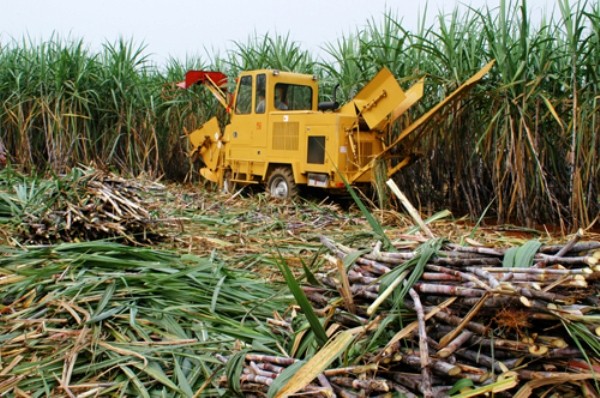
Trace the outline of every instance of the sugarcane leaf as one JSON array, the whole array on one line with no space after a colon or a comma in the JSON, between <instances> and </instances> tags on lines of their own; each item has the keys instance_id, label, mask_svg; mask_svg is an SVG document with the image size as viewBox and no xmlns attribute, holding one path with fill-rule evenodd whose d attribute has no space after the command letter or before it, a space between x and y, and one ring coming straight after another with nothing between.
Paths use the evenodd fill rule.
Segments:
<instances>
[{"instance_id":1,"label":"sugarcane leaf","mask_svg":"<svg viewBox=\"0 0 600 398\"><path fill-rule=\"evenodd\" d=\"M136 375L128 366L122 365L118 365L121 369L133 383L133 384L137 389L141 397L146 398L150 398L150 394Z\"/></svg>"},{"instance_id":2,"label":"sugarcane leaf","mask_svg":"<svg viewBox=\"0 0 600 398\"><path fill-rule=\"evenodd\" d=\"M367 253L371 250L366 249L364 250L358 250L354 252L352 252L344 256L343 261L344 268L347 269L356 262L356 260L366 253Z\"/></svg>"},{"instance_id":3,"label":"sugarcane leaf","mask_svg":"<svg viewBox=\"0 0 600 398\"><path fill-rule=\"evenodd\" d=\"M93 316L87 321L87 324L91 324L102 321L108 318L110 318L117 314L127 309L126 308L125 306L118 306L120 307L115 307L103 312Z\"/></svg>"},{"instance_id":4,"label":"sugarcane leaf","mask_svg":"<svg viewBox=\"0 0 600 398\"><path fill-rule=\"evenodd\" d=\"M279 351L274 349L263 343L264 339L261 341L257 339L251 341L252 350L272 355L277 355L281 352ZM269 344L272 341L268 341Z\"/></svg>"},{"instance_id":5,"label":"sugarcane leaf","mask_svg":"<svg viewBox=\"0 0 600 398\"><path fill-rule=\"evenodd\" d=\"M509 268L513 268L515 266L515 262L516 254L518 248L516 247L512 247L514 248L509 248L505 253L503 259L503 267Z\"/></svg>"},{"instance_id":6,"label":"sugarcane leaf","mask_svg":"<svg viewBox=\"0 0 600 398\"><path fill-rule=\"evenodd\" d=\"M129 325L134 328L136 327L136 316L138 312L138 310L137 306L133 305L130 307L129 316Z\"/></svg>"},{"instance_id":7,"label":"sugarcane leaf","mask_svg":"<svg viewBox=\"0 0 600 398\"><path fill-rule=\"evenodd\" d=\"M405 297L410 289L422 275L426 265L433 256L437 255L442 246L444 240L439 238L429 240L418 247L415 252L415 257L407 261L403 264L397 267L387 274L382 278L380 291L385 291L404 271L412 269L409 275L402 284L400 290L396 289L396 293L393 298L393 304L395 308L402 307Z\"/></svg>"},{"instance_id":8,"label":"sugarcane leaf","mask_svg":"<svg viewBox=\"0 0 600 398\"><path fill-rule=\"evenodd\" d=\"M229 388L238 395L242 395L241 384L240 380L244 365L246 355L248 354L249 350L243 350L238 352L237 352L230 356L225 367L225 374L227 378Z\"/></svg>"},{"instance_id":9,"label":"sugarcane leaf","mask_svg":"<svg viewBox=\"0 0 600 398\"><path fill-rule=\"evenodd\" d=\"M277 393L290 379L296 375L301 368L305 365L306 361L299 360L286 368L277 377L272 383L269 388L267 394L267 398L273 398Z\"/></svg>"},{"instance_id":10,"label":"sugarcane leaf","mask_svg":"<svg viewBox=\"0 0 600 398\"><path fill-rule=\"evenodd\" d=\"M582 323L573 321L569 322L561 318L561 322L571 338L573 339L585 360L589 364L591 369L593 369L588 354L591 351L596 358L600 355L600 339L595 335L584 325ZM583 347L585 343L586 347Z\"/></svg>"},{"instance_id":11,"label":"sugarcane leaf","mask_svg":"<svg viewBox=\"0 0 600 398\"><path fill-rule=\"evenodd\" d=\"M113 280L108 286L105 290L104 292L92 317L96 316L103 311L106 306L110 301L114 293L116 288L116 285Z\"/></svg>"},{"instance_id":12,"label":"sugarcane leaf","mask_svg":"<svg viewBox=\"0 0 600 398\"><path fill-rule=\"evenodd\" d=\"M448 390L448 394L452 395L458 393L462 392L463 390L470 389L474 388L474 384L472 380L468 379L461 379L454 383L454 384L450 390Z\"/></svg>"},{"instance_id":13,"label":"sugarcane leaf","mask_svg":"<svg viewBox=\"0 0 600 398\"><path fill-rule=\"evenodd\" d=\"M354 335L348 331L343 331L338 334L324 346L309 360L301 367L296 371L295 375L286 382L273 396L278 398L281 397L287 397L299 391L305 387L328 367L335 360L344 352L354 339Z\"/></svg>"},{"instance_id":14,"label":"sugarcane leaf","mask_svg":"<svg viewBox=\"0 0 600 398\"><path fill-rule=\"evenodd\" d=\"M210 312L214 313L216 308L219 295L222 286L226 279L226 276L223 276L217 283L217 284L214 289L211 301Z\"/></svg>"},{"instance_id":15,"label":"sugarcane leaf","mask_svg":"<svg viewBox=\"0 0 600 398\"><path fill-rule=\"evenodd\" d=\"M367 221L371 227L373 231L378 238L383 241L383 246L385 250L393 250L393 246L391 242L387 236L382 226L375 218L362 201L352 186L346 181L344 177L340 174L345 185L352 198L365 217Z\"/></svg>"},{"instance_id":16,"label":"sugarcane leaf","mask_svg":"<svg viewBox=\"0 0 600 398\"><path fill-rule=\"evenodd\" d=\"M425 225L428 225L452 216L452 213L448 210L443 210L434 214L423 221ZM417 233L420 229L421 228L417 225L407 230L407 233L412 234Z\"/></svg>"},{"instance_id":17,"label":"sugarcane leaf","mask_svg":"<svg viewBox=\"0 0 600 398\"><path fill-rule=\"evenodd\" d=\"M181 392L178 386L174 383L168 377L164 372L161 366L156 362L149 362L147 365L136 363L131 364L154 379L172 390L177 392Z\"/></svg>"},{"instance_id":18,"label":"sugarcane leaf","mask_svg":"<svg viewBox=\"0 0 600 398\"><path fill-rule=\"evenodd\" d=\"M439 238L437 239L430 239L419 247L418 250L417 262L413 270L409 276L406 283L403 286L398 298L396 300L397 306L403 302L405 296L412 287L421 277L425 269L426 264L430 261L430 259L438 253L443 243L443 239Z\"/></svg>"},{"instance_id":19,"label":"sugarcane leaf","mask_svg":"<svg viewBox=\"0 0 600 398\"><path fill-rule=\"evenodd\" d=\"M400 278L403 273L408 269L412 268L416 265L418 261L418 257L416 255L415 257L394 268L388 273L384 275L381 279L381 284L380 291L387 291L391 284L395 283L398 278Z\"/></svg>"},{"instance_id":20,"label":"sugarcane leaf","mask_svg":"<svg viewBox=\"0 0 600 398\"><path fill-rule=\"evenodd\" d=\"M188 397L193 397L194 393L186 376L182 369L178 359L174 354L173 358L174 366L174 371L178 381L178 385L182 392Z\"/></svg>"},{"instance_id":21,"label":"sugarcane leaf","mask_svg":"<svg viewBox=\"0 0 600 398\"><path fill-rule=\"evenodd\" d=\"M317 342L319 346L323 346L328 340L326 333L315 312L310 302L304 293L301 287L294 277L294 276L289 267L283 258L280 258L280 260L277 264L282 272L285 280L297 303L301 308L315 336Z\"/></svg>"},{"instance_id":22,"label":"sugarcane leaf","mask_svg":"<svg viewBox=\"0 0 600 398\"><path fill-rule=\"evenodd\" d=\"M517 377L507 377L503 379L487 385L483 386L464 392L460 393L457 395L452 395L452 398L464 398L479 397L485 394L492 394L498 392L506 391L511 389L518 385Z\"/></svg>"},{"instance_id":23,"label":"sugarcane leaf","mask_svg":"<svg viewBox=\"0 0 600 398\"><path fill-rule=\"evenodd\" d=\"M364 352L367 353L372 352L372 349L378 346L385 346L390 339L389 334L391 330L394 330L395 326L387 326L399 320L402 324L402 316L388 315L381 322L379 327L375 331L369 341L369 344L367 348Z\"/></svg>"},{"instance_id":24,"label":"sugarcane leaf","mask_svg":"<svg viewBox=\"0 0 600 398\"><path fill-rule=\"evenodd\" d=\"M385 250L393 250L393 246L391 242L387 236L381 224L378 222L359 197L355 190L347 180L343 173L339 172L338 166L334 164L335 168L343 182L345 187L371 227L373 231L378 238L383 241L383 246Z\"/></svg>"},{"instance_id":25,"label":"sugarcane leaf","mask_svg":"<svg viewBox=\"0 0 600 398\"><path fill-rule=\"evenodd\" d=\"M306 277L306 281L312 286L320 286L321 284L317 279L314 274L309 268L303 259L301 259L301 261L305 277Z\"/></svg>"},{"instance_id":26,"label":"sugarcane leaf","mask_svg":"<svg viewBox=\"0 0 600 398\"><path fill-rule=\"evenodd\" d=\"M531 267L533 264L535 255L541 246L543 244L539 241L535 240L531 240L522 245L522 246L510 248L506 251L503 260L503 267L511 268L518 267Z\"/></svg>"},{"instance_id":27,"label":"sugarcane leaf","mask_svg":"<svg viewBox=\"0 0 600 398\"><path fill-rule=\"evenodd\" d=\"M533 240L526 243L517 251L515 260L517 267L519 264L523 264L520 266L531 267L533 264L535 255L538 251L542 245L541 241Z\"/></svg>"},{"instance_id":28,"label":"sugarcane leaf","mask_svg":"<svg viewBox=\"0 0 600 398\"><path fill-rule=\"evenodd\" d=\"M496 198L493 198L490 202L486 207L477 220L477 221L471 230L469 236L471 239L475 238L475 234L485 217L488 211L491 207L494 202L495 202Z\"/></svg>"},{"instance_id":29,"label":"sugarcane leaf","mask_svg":"<svg viewBox=\"0 0 600 398\"><path fill-rule=\"evenodd\" d=\"M588 327L580 322L568 322L561 318L561 322L575 343L594 376L594 383L598 391L600 391L600 384L594 370L595 366L593 365L587 350L584 348L583 343L586 343L587 348L591 350L596 359L600 354L600 341L597 336L592 333Z\"/></svg>"},{"instance_id":30,"label":"sugarcane leaf","mask_svg":"<svg viewBox=\"0 0 600 398\"><path fill-rule=\"evenodd\" d=\"M313 333L309 333L310 331L308 323L306 323L297 328L294 334L294 338L290 350L289 348L290 355L296 358L303 357L308 357L314 354L314 348L316 345L314 341L315 337Z\"/></svg>"},{"instance_id":31,"label":"sugarcane leaf","mask_svg":"<svg viewBox=\"0 0 600 398\"><path fill-rule=\"evenodd\" d=\"M5 193L0 192L0 204L4 204L0 209L0 214L5 216L10 217L16 216L19 212L19 207L15 204L15 200L9 195Z\"/></svg>"},{"instance_id":32,"label":"sugarcane leaf","mask_svg":"<svg viewBox=\"0 0 600 398\"><path fill-rule=\"evenodd\" d=\"M543 94L541 93L539 94L543 101L553 117L556 121L561 127L563 126L563 122L558 115L558 114L555 108L551 103L549 99Z\"/></svg>"}]
</instances>

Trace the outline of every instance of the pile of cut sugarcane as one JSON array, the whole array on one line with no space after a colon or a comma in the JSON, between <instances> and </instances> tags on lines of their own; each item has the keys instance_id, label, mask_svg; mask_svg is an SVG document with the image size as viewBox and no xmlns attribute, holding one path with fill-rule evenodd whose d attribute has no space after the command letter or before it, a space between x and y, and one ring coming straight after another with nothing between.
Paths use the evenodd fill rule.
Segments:
<instances>
[{"instance_id":1,"label":"pile of cut sugarcane","mask_svg":"<svg viewBox=\"0 0 600 398\"><path fill-rule=\"evenodd\" d=\"M72 170L69 174L56 177L52 180L24 180L14 185L14 196L4 195L3 200L10 201L14 215L20 224L17 229L23 242L38 243L84 241L112 238L116 238L133 242L150 241L158 235L154 232L157 218L153 215L157 207L145 199L142 193L150 188L155 189L163 189L158 183L143 183L137 180L123 178L111 173L89 168Z\"/></svg>"},{"instance_id":2,"label":"pile of cut sugarcane","mask_svg":"<svg viewBox=\"0 0 600 398\"><path fill-rule=\"evenodd\" d=\"M499 396L529 396L535 388L551 385L556 397L599 390L594 377L600 370L600 314L598 310L600 241L581 241L579 233L565 245L543 245L536 240L511 248L464 246L437 239L425 241L417 236L405 236L406 240L383 251L380 244L368 249L353 249L321 236L322 243L335 256L325 255L327 262L333 265L314 275L319 283L302 288L331 335L350 330L354 338L344 367L325 369L309 383L306 377L295 390L308 394L352 397L397 392L409 396L437 397L463 393L465 397L494 392ZM245 355L239 389L248 394L267 391L277 378L299 359L254 354ZM289 320L272 320L272 324L283 330L291 328Z\"/></svg>"}]
</instances>

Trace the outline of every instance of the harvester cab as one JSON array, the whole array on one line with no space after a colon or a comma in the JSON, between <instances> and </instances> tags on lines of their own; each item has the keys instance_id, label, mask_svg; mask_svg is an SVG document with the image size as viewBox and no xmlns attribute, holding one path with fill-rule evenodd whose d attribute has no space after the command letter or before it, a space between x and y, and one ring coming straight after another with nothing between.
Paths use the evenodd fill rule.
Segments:
<instances>
[{"instance_id":1,"label":"harvester cab","mask_svg":"<svg viewBox=\"0 0 600 398\"><path fill-rule=\"evenodd\" d=\"M375 179L375 165L380 161L384 162L388 178L410 163L409 156L399 159L393 158L390 151L409 135L424 131L426 125L448 105L463 97L465 92L482 78L491 67L489 63L460 87L420 118L400 132L392 136L394 122L423 96L424 81L420 80L406 91L402 90L393 74L386 68L381 69L374 78L361 89L353 99L341 106L335 101L318 103L318 84L316 76L273 70L259 70L243 72L238 77L234 94L228 97L225 88L228 79L221 72L188 71L180 87L187 88L195 84L201 84L208 88L229 113L229 122L222 131L216 116L188 135L191 148L190 155L201 158L202 164L199 174L229 191L233 184L247 185L263 184L272 197L284 199L296 195L300 186L308 186L332 191L345 190L346 182L355 186L371 184Z\"/></svg>"}]
</instances>

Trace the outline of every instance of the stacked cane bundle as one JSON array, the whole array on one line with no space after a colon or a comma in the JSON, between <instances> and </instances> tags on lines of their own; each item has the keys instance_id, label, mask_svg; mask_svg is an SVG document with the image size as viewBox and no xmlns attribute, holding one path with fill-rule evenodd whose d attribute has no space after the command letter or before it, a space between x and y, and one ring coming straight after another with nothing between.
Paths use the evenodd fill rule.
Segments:
<instances>
[{"instance_id":1,"label":"stacked cane bundle","mask_svg":"<svg viewBox=\"0 0 600 398\"><path fill-rule=\"evenodd\" d=\"M19 232L23 241L35 243L87 241L110 238L118 238L133 242L138 241L147 241L156 235L153 230L156 225L155 206L144 198L143 192L150 188L154 189L160 186L152 182L152 187L144 186L140 181L122 178L113 174L91 169L74 169L69 175L57 178L53 181L43 181L37 184L32 183L24 183L20 190L31 193L24 200L15 200L22 210L17 216L20 220Z\"/></svg>"},{"instance_id":2,"label":"stacked cane bundle","mask_svg":"<svg viewBox=\"0 0 600 398\"><path fill-rule=\"evenodd\" d=\"M334 256L325 256L335 267L315 275L320 286L305 286L303 290L318 314L326 316L332 330L349 330L355 332L354 345L366 350L347 359L350 366L325 370L301 391L322 396L368 396L401 391L406 396L446 396L458 393L462 386L473 394L504 391L507 396L527 396L536 387L552 384L559 395L594 389L594 372L600 371L600 319L598 309L600 242L581 242L579 233L565 245L544 246L534 241L512 248L467 247L436 240L418 246L418 239L398 245L394 251L382 252L380 244L369 250L358 251L321 236L321 241ZM293 358L247 354L240 386L247 393L265 392L284 371L298 361ZM374 336L391 336L382 344L374 346ZM271 322L281 328L290 328L290 324L283 320Z\"/></svg>"}]
</instances>

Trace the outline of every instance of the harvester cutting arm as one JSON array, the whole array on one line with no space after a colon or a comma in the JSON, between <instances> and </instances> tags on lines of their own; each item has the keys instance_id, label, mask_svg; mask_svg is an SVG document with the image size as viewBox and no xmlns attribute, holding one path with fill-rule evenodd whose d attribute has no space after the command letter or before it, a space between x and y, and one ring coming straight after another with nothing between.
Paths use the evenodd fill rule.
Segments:
<instances>
[{"instance_id":1,"label":"harvester cutting arm","mask_svg":"<svg viewBox=\"0 0 600 398\"><path fill-rule=\"evenodd\" d=\"M405 138L434 117L437 113L450 104L463 98L470 88L471 88L489 72L495 61L491 61L478 72L470 78L441 102L436 105L425 114L401 132L401 133L392 144L377 156L381 157L398 144Z\"/></svg>"},{"instance_id":2,"label":"harvester cutting arm","mask_svg":"<svg viewBox=\"0 0 600 398\"><path fill-rule=\"evenodd\" d=\"M493 65L495 61L491 61L454 91L443 100L414 122L402 131L398 137L388 146L378 154L372 158L370 162L359 170L350 178L350 182L354 182L362 175L373 168L378 160L386 155L403 140L409 135L425 125L436 115L448 106L463 98L469 90L487 74ZM390 178L402 168L406 166L410 163L408 158L401 161L395 166L388 170L387 177ZM399 115L407 110L401 103L391 115L391 121L396 120ZM408 90L407 93L408 95L411 90ZM415 91L414 95L418 95Z\"/></svg>"}]
</instances>

